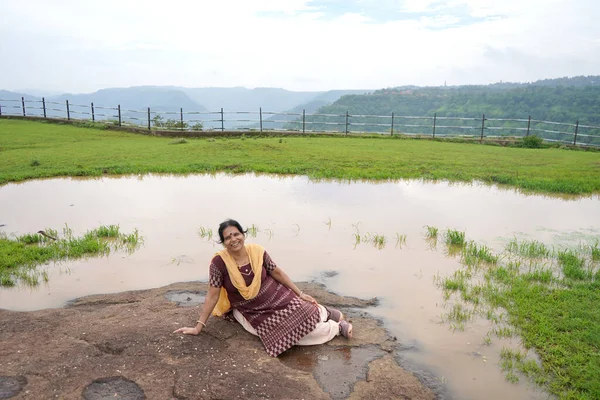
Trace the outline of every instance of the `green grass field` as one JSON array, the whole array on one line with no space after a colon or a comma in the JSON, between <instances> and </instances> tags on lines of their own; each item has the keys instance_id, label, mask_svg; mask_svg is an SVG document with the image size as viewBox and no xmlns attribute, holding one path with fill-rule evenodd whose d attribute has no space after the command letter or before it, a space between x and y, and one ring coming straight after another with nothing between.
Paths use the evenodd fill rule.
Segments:
<instances>
[{"instance_id":1,"label":"green grass field","mask_svg":"<svg viewBox=\"0 0 600 400\"><path fill-rule=\"evenodd\" d=\"M172 173L178 174L223 171L237 173L248 172L305 175L314 178L359 179L381 180L407 178L421 178L433 180L472 181L506 184L529 191L576 194L600 192L600 152L586 152L554 148L548 149L530 149L425 140L406 140L388 137L374 138L340 137L244 137L188 139L182 142L175 139L59 124L5 119L0 119L0 184L28 179L59 176L97 176L105 174Z\"/></svg>"}]
</instances>

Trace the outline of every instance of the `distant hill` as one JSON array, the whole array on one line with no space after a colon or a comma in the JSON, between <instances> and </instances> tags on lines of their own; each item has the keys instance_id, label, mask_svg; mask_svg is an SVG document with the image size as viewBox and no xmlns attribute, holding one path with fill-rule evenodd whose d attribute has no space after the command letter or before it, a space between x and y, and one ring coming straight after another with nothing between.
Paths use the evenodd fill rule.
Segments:
<instances>
[{"instance_id":1,"label":"distant hill","mask_svg":"<svg viewBox=\"0 0 600 400\"><path fill-rule=\"evenodd\" d=\"M371 92L367 90L330 90L332 91L323 92L310 101L282 112L293 114L302 114L303 110L307 114L313 114L320 108L330 104L336 101L345 95L354 94L363 94ZM292 115L272 115L265 118L263 115L263 127L267 129L282 129L289 122L298 119L298 116Z\"/></svg>"},{"instance_id":2,"label":"distant hill","mask_svg":"<svg viewBox=\"0 0 600 400\"><path fill-rule=\"evenodd\" d=\"M72 94L68 93L57 96L46 97L47 107L47 117L66 117L66 100L69 101L72 118L92 118L87 113L91 113L91 102L95 104L95 114L98 119L117 119L117 110L104 110L100 107L116 108L119 104L121 107L123 120L136 123L135 117L142 121L147 121L147 108L151 107L152 117L157 113L170 111L177 113L182 107L186 113L192 111L205 112L206 108L190 99L183 91L167 88L144 86L140 87L102 89L96 92L85 94ZM22 94L11 92L1 91L0 98L20 98ZM43 115L42 110L36 110L32 108L27 115ZM25 95L25 99L39 101L40 97ZM165 118L179 119L179 115L165 115Z\"/></svg>"},{"instance_id":3,"label":"distant hill","mask_svg":"<svg viewBox=\"0 0 600 400\"><path fill-rule=\"evenodd\" d=\"M311 100L324 92L296 92L278 88L261 88L249 89L241 87L225 88L213 87L215 88L186 88L180 87L179 89L188 95L192 99L200 104L204 105L209 111L218 111L222 108L226 111L258 111L261 106L264 111L278 112L286 110Z\"/></svg>"},{"instance_id":4,"label":"distant hill","mask_svg":"<svg viewBox=\"0 0 600 400\"><path fill-rule=\"evenodd\" d=\"M317 112L323 114L336 114L340 117L307 116L307 129L318 130L344 130L345 112L351 115L378 115L382 118L350 117L349 121L354 131L380 132L389 132L392 112L396 117L396 129L401 132L432 134L431 119L435 113L439 117L467 117L480 119L483 113L488 118L511 119L527 119L530 114L533 119L574 124L577 120L581 124L600 126L600 76L591 76L539 81L528 84L502 83L484 86L424 87L405 87L382 89L366 95L345 95L332 104L321 107ZM540 130L538 134L550 139L556 139L562 136L551 133L547 135L541 130L556 130L567 133L573 133L574 127L549 126L542 127L538 124L532 127ZM475 126L478 122L445 120L439 125L473 125L473 131L453 129L452 133L475 134ZM526 124L509 121L493 121L494 127L526 127ZM286 124L285 129L299 129L299 121ZM401 119L402 116L428 117L430 120ZM523 134L522 131L498 131L494 134ZM440 129L437 134L443 134L444 130ZM493 128L491 120L488 127Z\"/></svg>"},{"instance_id":5,"label":"distant hill","mask_svg":"<svg viewBox=\"0 0 600 400\"><path fill-rule=\"evenodd\" d=\"M148 116L142 113L151 107L152 119L157 111L165 119L179 119L178 113L181 107L186 112L212 112L216 114L205 115L183 116L186 120L192 118L202 122L207 127L220 128L220 122L208 121L220 119L219 111L223 108L225 113L236 111L252 112L257 114L226 115L225 128L235 128L240 126L251 127L259 123L243 121L236 123L234 119L249 119L258 120L258 112L261 107L264 112L292 112L304 109L309 113L314 111L319 107L332 103L344 94L366 93L366 90L303 91L298 92L277 88L261 88L249 89L241 87L225 88L189 88L170 86L143 86L126 88L109 88L86 94L64 94L46 97L46 101L59 103L48 107L47 116L62 117L66 116L65 101L69 100L73 117L83 117L76 112L89 112L89 103L94 102L95 106L114 107L121 105L123 118L135 117L146 120ZM40 97L5 91L1 91L5 94L0 98L19 99L24 95L26 100L40 100ZM97 114L109 113L111 119L115 119L114 110L97 111ZM283 121L295 118L292 116L276 116ZM32 109L30 115L41 115L41 111ZM280 122L270 128L280 128L286 122ZM124 110L141 111L136 113ZM268 114L263 118L267 119Z\"/></svg>"}]
</instances>

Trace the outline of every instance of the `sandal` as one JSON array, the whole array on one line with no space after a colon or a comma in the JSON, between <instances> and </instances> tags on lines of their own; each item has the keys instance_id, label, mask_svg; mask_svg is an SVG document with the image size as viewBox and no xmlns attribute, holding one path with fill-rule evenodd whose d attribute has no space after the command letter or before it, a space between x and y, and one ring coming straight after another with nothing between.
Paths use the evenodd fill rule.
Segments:
<instances>
[{"instance_id":1,"label":"sandal","mask_svg":"<svg viewBox=\"0 0 600 400\"><path fill-rule=\"evenodd\" d=\"M344 320L343 320L339 322L339 328L341 335L348 339L352 339L352 324L351 324Z\"/></svg>"},{"instance_id":2,"label":"sandal","mask_svg":"<svg viewBox=\"0 0 600 400\"><path fill-rule=\"evenodd\" d=\"M327 307L328 306L324 306L327 311L327 317L326 321L330 320L330 319L336 322L340 322L340 321L344 320L344 316L342 312L336 309Z\"/></svg>"}]
</instances>

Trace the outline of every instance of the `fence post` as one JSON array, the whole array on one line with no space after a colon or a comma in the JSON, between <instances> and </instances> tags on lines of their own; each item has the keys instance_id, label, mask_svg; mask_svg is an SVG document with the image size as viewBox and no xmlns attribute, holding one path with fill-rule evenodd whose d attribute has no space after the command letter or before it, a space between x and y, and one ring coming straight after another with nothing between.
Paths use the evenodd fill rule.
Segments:
<instances>
[{"instance_id":1,"label":"fence post","mask_svg":"<svg viewBox=\"0 0 600 400\"><path fill-rule=\"evenodd\" d=\"M223 133L224 131L224 112L222 107L220 112L221 114L221 129Z\"/></svg>"},{"instance_id":2,"label":"fence post","mask_svg":"<svg viewBox=\"0 0 600 400\"><path fill-rule=\"evenodd\" d=\"M26 111L25 106L24 97L22 97L22 109L23 117L27 116L26 115Z\"/></svg>"},{"instance_id":3,"label":"fence post","mask_svg":"<svg viewBox=\"0 0 600 400\"><path fill-rule=\"evenodd\" d=\"M150 108L149 106L147 110L148 122L148 130L151 130L151 113Z\"/></svg>"},{"instance_id":4,"label":"fence post","mask_svg":"<svg viewBox=\"0 0 600 400\"><path fill-rule=\"evenodd\" d=\"M262 111L262 107L260 107L259 109L259 113L260 129L261 134L263 130Z\"/></svg>"},{"instance_id":5,"label":"fence post","mask_svg":"<svg viewBox=\"0 0 600 400\"><path fill-rule=\"evenodd\" d=\"M43 113L44 118L47 118L46 107L45 101L45 97L42 97Z\"/></svg>"},{"instance_id":6,"label":"fence post","mask_svg":"<svg viewBox=\"0 0 600 400\"><path fill-rule=\"evenodd\" d=\"M484 136L484 131L485 125L484 127L485 119L485 114L483 114L482 117L482 121L481 134L480 141L482 141Z\"/></svg>"},{"instance_id":7,"label":"fence post","mask_svg":"<svg viewBox=\"0 0 600 400\"><path fill-rule=\"evenodd\" d=\"M95 116L94 105L92 101L91 104L91 108L92 122L95 122Z\"/></svg>"},{"instance_id":8,"label":"fence post","mask_svg":"<svg viewBox=\"0 0 600 400\"><path fill-rule=\"evenodd\" d=\"M69 103L67 99L66 101L66 106L67 116L67 120L70 121L70 114Z\"/></svg>"},{"instance_id":9,"label":"fence post","mask_svg":"<svg viewBox=\"0 0 600 400\"><path fill-rule=\"evenodd\" d=\"M122 126L121 111L120 103L117 108L118 110L118 126L120 127Z\"/></svg>"},{"instance_id":10,"label":"fence post","mask_svg":"<svg viewBox=\"0 0 600 400\"><path fill-rule=\"evenodd\" d=\"M530 114L528 120L527 131L526 136L529 136L530 130L531 119L531 115Z\"/></svg>"},{"instance_id":11,"label":"fence post","mask_svg":"<svg viewBox=\"0 0 600 400\"><path fill-rule=\"evenodd\" d=\"M435 138L436 125L437 113L434 113L433 126L433 138Z\"/></svg>"},{"instance_id":12,"label":"fence post","mask_svg":"<svg viewBox=\"0 0 600 400\"><path fill-rule=\"evenodd\" d=\"M302 132L305 133L305 109L303 109L302 120Z\"/></svg>"},{"instance_id":13,"label":"fence post","mask_svg":"<svg viewBox=\"0 0 600 400\"><path fill-rule=\"evenodd\" d=\"M185 129L184 128L183 119L183 110L184 109L180 108L180 122L181 130Z\"/></svg>"},{"instance_id":14,"label":"fence post","mask_svg":"<svg viewBox=\"0 0 600 400\"><path fill-rule=\"evenodd\" d=\"M348 111L346 111L345 122L345 135L348 135L348 122L349 116Z\"/></svg>"},{"instance_id":15,"label":"fence post","mask_svg":"<svg viewBox=\"0 0 600 400\"><path fill-rule=\"evenodd\" d=\"M2 107L0 103L0 117L2 114Z\"/></svg>"},{"instance_id":16,"label":"fence post","mask_svg":"<svg viewBox=\"0 0 600 400\"><path fill-rule=\"evenodd\" d=\"M393 136L394 122L394 112L392 112L391 121L391 132L390 130L391 136Z\"/></svg>"},{"instance_id":17,"label":"fence post","mask_svg":"<svg viewBox=\"0 0 600 400\"><path fill-rule=\"evenodd\" d=\"M578 129L579 121L577 120L575 128L574 139L573 145L576 145L577 136L578 132Z\"/></svg>"}]
</instances>

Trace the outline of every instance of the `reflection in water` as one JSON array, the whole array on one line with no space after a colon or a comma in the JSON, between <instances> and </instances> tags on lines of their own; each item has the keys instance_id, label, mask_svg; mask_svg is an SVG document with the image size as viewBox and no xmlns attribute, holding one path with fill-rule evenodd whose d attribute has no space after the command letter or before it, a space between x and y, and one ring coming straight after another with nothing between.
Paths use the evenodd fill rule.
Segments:
<instances>
[{"instance_id":1,"label":"reflection in water","mask_svg":"<svg viewBox=\"0 0 600 400\"><path fill-rule=\"evenodd\" d=\"M438 227L440 235L448 228L467 232L467 240L474 240L500 250L512 236L550 243L573 243L600 234L600 217L598 197L589 197L568 201L537 195L528 196L490 186L406 181L373 184L367 183L312 182L302 177L232 176L218 175L177 177L155 176L92 179L55 179L0 186L0 224L4 233L17 235L47 228L62 228L66 222L76 236L100 225L119 224L122 231L138 229L145 240L144 246L134 254L114 253L105 258L95 258L47 266L49 282L34 289L23 287L0 289L0 307L19 310L59 307L71 299L90 294L157 287L180 281L207 280L208 262L220 247L213 238L200 238L199 227L215 229L225 218L236 218L247 227L258 226L256 237L247 240L263 244L277 263L296 281L315 280L323 282L332 290L343 295L381 298L381 305L372 310L403 343L415 343L419 351L403 352L404 356L431 369L460 399L497 398L521 399L544 396L523 385L508 384L497 365L501 347L510 341L493 340L492 346L483 346L483 339L489 328L486 320L469 324L467 331L452 333L441 321L443 299L432 278L437 274L450 274L459 267L457 258L445 256L443 244L425 240L426 225ZM356 242L356 235L387 239L380 250L373 242Z\"/></svg>"}]
</instances>

